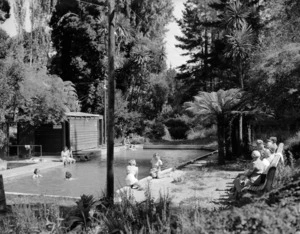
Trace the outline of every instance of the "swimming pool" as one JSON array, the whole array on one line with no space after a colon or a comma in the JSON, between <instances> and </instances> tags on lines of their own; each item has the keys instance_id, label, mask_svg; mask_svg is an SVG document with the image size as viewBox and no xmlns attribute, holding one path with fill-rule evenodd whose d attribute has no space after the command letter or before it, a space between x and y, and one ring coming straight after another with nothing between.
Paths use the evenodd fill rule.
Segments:
<instances>
[{"instance_id":1,"label":"swimming pool","mask_svg":"<svg viewBox=\"0 0 300 234\"><path fill-rule=\"evenodd\" d=\"M73 164L43 171L40 172L44 177L37 179L32 179L32 176L25 176L21 178L17 178L11 179L5 183L5 191L10 192L31 193L53 195L70 196L77 197L83 194L91 194L97 197L101 196L106 188L106 160L100 157L96 157L89 161ZM209 151L197 150L149 150L137 149L136 151L126 150L122 150L115 154L114 167L115 189L121 188L125 185L126 167L130 159L135 159L139 168L139 179L141 179L148 176L151 165L150 161L154 152L156 152L160 154L164 164L163 169L172 167L191 159L207 154ZM66 170L67 171L71 172L74 179L72 180L65 180L64 178Z\"/></svg>"}]
</instances>

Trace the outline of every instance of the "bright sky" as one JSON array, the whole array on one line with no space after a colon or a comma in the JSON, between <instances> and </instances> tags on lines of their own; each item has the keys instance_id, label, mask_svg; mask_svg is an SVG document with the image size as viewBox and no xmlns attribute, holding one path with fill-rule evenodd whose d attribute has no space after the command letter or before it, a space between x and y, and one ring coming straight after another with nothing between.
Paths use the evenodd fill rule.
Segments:
<instances>
[{"instance_id":1,"label":"bright sky","mask_svg":"<svg viewBox=\"0 0 300 234\"><path fill-rule=\"evenodd\" d=\"M17 33L17 29L15 19L15 17L12 11L13 11L13 5L15 1L16 0L9 0L10 6L11 6L10 13L10 18L5 21L0 27L6 31L11 36L15 36ZM30 30L30 21L29 14L26 14L25 19L25 30L28 31ZM29 1L31 0L25 0L25 5L28 10L29 8Z\"/></svg>"},{"instance_id":2,"label":"bright sky","mask_svg":"<svg viewBox=\"0 0 300 234\"><path fill-rule=\"evenodd\" d=\"M183 52L180 48L176 48L174 44L178 44L178 42L175 38L175 35L181 35L181 32L178 24L174 21L168 25L168 30L165 41L166 41L167 63L168 67L171 66L175 68L183 64L187 60L187 56L180 56ZM0 27L7 31L10 36L14 36L18 33L17 32L14 14L11 14L11 17L3 23ZM182 11L184 7L183 4L186 0L172 0L174 5L174 16L178 19L182 17ZM30 31L29 14L27 14L25 18L25 23L26 31ZM29 0L25 0L25 4L29 6ZM14 1L15 0L9 0L11 4L12 5Z\"/></svg>"},{"instance_id":3,"label":"bright sky","mask_svg":"<svg viewBox=\"0 0 300 234\"><path fill-rule=\"evenodd\" d=\"M181 54L185 52L179 48L174 47L179 42L175 39L175 35L179 36L182 35L182 34L178 25L175 21L172 21L168 26L168 30L169 30L166 36L166 40L167 64L169 68L170 64L173 68L175 68L185 63L185 61L189 58L185 56L181 56ZM184 7L183 3L187 1L185 0L172 0L174 5L174 16L178 19L182 18L182 11Z\"/></svg>"}]
</instances>

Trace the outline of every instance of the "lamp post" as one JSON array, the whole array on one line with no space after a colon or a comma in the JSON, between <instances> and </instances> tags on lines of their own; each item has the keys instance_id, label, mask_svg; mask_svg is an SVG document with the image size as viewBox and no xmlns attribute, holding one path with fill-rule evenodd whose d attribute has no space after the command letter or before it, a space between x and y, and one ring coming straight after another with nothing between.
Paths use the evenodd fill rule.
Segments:
<instances>
[{"instance_id":1,"label":"lamp post","mask_svg":"<svg viewBox=\"0 0 300 234\"><path fill-rule=\"evenodd\" d=\"M114 27L115 21L115 2L116 1L112 0L107 1L108 5L108 46L108 111L107 120L108 118L107 127L107 185L106 183L107 189L106 194L108 199L113 203L114 193L114 135L114 110L115 96L114 98L115 92L115 72L114 67L115 45L115 31Z\"/></svg>"}]
</instances>

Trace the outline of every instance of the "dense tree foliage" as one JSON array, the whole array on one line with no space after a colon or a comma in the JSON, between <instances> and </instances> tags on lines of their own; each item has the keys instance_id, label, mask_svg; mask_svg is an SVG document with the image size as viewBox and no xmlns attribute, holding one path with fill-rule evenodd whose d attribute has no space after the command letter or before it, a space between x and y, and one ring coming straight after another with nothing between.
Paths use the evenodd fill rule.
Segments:
<instances>
[{"instance_id":1,"label":"dense tree foliage","mask_svg":"<svg viewBox=\"0 0 300 234\"><path fill-rule=\"evenodd\" d=\"M149 118L154 118L161 110L165 100L159 100L161 93L166 93L162 85L151 78L165 70L165 48L162 43L165 33L165 27L170 20L173 8L170 0L162 2L157 0L145 1L141 2L136 0L117 4L116 25L116 65L117 71L116 75L117 89L122 90L122 97L127 104L127 112L138 112ZM70 80L75 84L83 111L103 114L104 100L103 85L107 75L107 27L106 6L103 1L87 1L92 4L80 3L74 0L70 1L60 0L56 6L51 20L53 45L57 53L53 58L49 67L52 73L59 75L64 80Z\"/></svg>"},{"instance_id":2,"label":"dense tree foliage","mask_svg":"<svg viewBox=\"0 0 300 234\"><path fill-rule=\"evenodd\" d=\"M207 119L212 118L216 120L218 129L218 160L220 164L225 164L225 158L226 154L225 149L225 137L226 123L228 124L230 121L230 116L232 116L232 113L241 101L242 99L242 92L238 89L231 89L226 91L220 90L216 92L210 92L212 93L204 92L199 92L199 94L195 96L193 102L187 102L184 104L187 111L192 112L197 118L201 117L202 122L204 117Z\"/></svg>"},{"instance_id":3,"label":"dense tree foliage","mask_svg":"<svg viewBox=\"0 0 300 234\"><path fill-rule=\"evenodd\" d=\"M255 39L260 28L259 15L259 8L258 1L229 1L225 0L219 1L202 1L188 0L185 4L185 8L182 19L177 21L184 36L177 36L179 42L178 46L186 51L186 55L190 56L190 60L179 68L181 72L177 77L183 80L187 92L185 100L188 100L200 90L213 91L221 88L238 87L243 87L243 81L247 68L247 60L255 43Z\"/></svg>"},{"instance_id":4,"label":"dense tree foliage","mask_svg":"<svg viewBox=\"0 0 300 234\"><path fill-rule=\"evenodd\" d=\"M177 21L184 35L177 37L179 47L185 50L190 59L176 71L172 69L166 70L165 47L163 41L165 36L166 26L170 21L173 8L172 1L145 0L117 1L116 12L116 84L117 92L116 129L117 135L123 135L128 132L142 132L146 125L145 120L162 123L182 115L182 103L189 101L200 91L216 91L220 89L243 88L248 99L236 112L235 117L244 114L246 123L241 122L239 126L248 126L255 110L274 110L275 118L298 117L298 91L299 85L297 81L299 36L298 24L299 12L299 3L294 0L275 1L241 0L200 1L188 0L184 5L183 18ZM57 105L77 109L81 106L83 111L103 114L105 102L105 80L107 76L107 10L105 1L88 0L84 2L73 0L55 0L31 1L31 33L23 30L25 20L24 1L18 0L14 9L19 35L14 39L10 39L4 32L0 30L0 58L3 63L3 75L11 66L20 71L21 82L17 89L25 90L30 87L35 78L47 84L31 89L32 93L48 94L46 86L57 87L58 96L63 95L62 90L70 89L71 96ZM8 13L9 7L4 1L0 7L1 11ZM21 91L11 88L12 93L20 95ZM48 121L44 115L40 121ZM45 103L49 99L40 97ZM24 101L29 109L32 105ZM28 93L23 97L31 99ZM282 103L288 98L287 105ZM237 126L239 121L233 121Z\"/></svg>"},{"instance_id":5,"label":"dense tree foliage","mask_svg":"<svg viewBox=\"0 0 300 234\"><path fill-rule=\"evenodd\" d=\"M283 1L265 2L265 8L262 15L263 19L264 27L260 35L260 46L252 60L251 67L251 78L249 81L249 87L256 87L251 90L260 101L266 103L268 107L274 110L274 117L283 125L288 118L290 124L294 124L299 118L299 80L299 50L300 42L299 25L298 23L300 14L299 1L287 0Z\"/></svg>"},{"instance_id":6,"label":"dense tree foliage","mask_svg":"<svg viewBox=\"0 0 300 234\"><path fill-rule=\"evenodd\" d=\"M7 136L8 132L8 127L10 123L24 122L36 125L44 123L56 123L61 121L66 111L76 111L80 109L76 91L71 81L64 81L60 78L49 74L46 68L50 42L48 39L49 34L44 27L37 27L31 33L27 33L19 29L19 34L13 38L9 38L7 34L2 30L0 30L0 46L1 50L0 57L0 95L1 99L0 116L0 121L2 126L2 130ZM14 8L17 21L22 15L20 12L22 8L22 3ZM7 140L3 138L1 144Z\"/></svg>"}]
</instances>

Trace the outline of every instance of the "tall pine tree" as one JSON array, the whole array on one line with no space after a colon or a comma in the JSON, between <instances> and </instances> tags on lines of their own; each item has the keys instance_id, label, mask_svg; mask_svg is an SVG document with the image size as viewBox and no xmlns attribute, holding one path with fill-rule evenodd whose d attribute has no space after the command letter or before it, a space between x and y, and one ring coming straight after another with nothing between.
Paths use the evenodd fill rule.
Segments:
<instances>
[{"instance_id":1,"label":"tall pine tree","mask_svg":"<svg viewBox=\"0 0 300 234\"><path fill-rule=\"evenodd\" d=\"M258 0L253 1L249 0L242 1L241 6L234 12L230 10L230 6L239 1L219 0L221 1L205 0L200 1L194 0L188 0L184 5L185 7L182 20L177 20L183 34L184 35L176 37L179 42L177 46L186 51L185 55L190 57L186 64L181 66L178 78L183 80L185 84L186 96L183 100L190 100L199 90L212 91L222 88L228 89L234 87L240 87L240 81L236 63L232 57L228 56L230 53L226 53L229 47L228 42L228 35L237 29L231 25L231 20L236 21L241 20L248 24L251 28L257 37L260 26L259 21Z\"/></svg>"}]
</instances>

